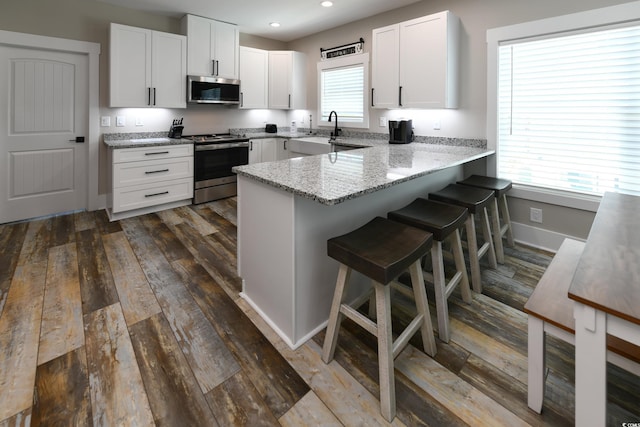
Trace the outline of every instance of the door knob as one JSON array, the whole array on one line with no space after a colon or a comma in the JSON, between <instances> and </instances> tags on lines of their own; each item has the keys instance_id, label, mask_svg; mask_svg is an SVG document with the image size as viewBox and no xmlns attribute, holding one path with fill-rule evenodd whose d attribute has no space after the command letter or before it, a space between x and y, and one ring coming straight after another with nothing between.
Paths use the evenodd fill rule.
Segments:
<instances>
[{"instance_id":1,"label":"door knob","mask_svg":"<svg viewBox=\"0 0 640 427\"><path fill-rule=\"evenodd\" d=\"M86 142L85 141L85 137L84 136L81 136L77 137L75 139L69 140L69 142L82 143Z\"/></svg>"}]
</instances>

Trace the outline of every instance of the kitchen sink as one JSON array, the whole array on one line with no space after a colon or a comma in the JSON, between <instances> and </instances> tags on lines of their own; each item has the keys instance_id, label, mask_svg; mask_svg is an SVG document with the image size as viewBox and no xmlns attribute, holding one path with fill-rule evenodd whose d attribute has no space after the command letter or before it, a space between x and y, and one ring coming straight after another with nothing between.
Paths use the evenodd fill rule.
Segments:
<instances>
[{"instance_id":1,"label":"kitchen sink","mask_svg":"<svg viewBox=\"0 0 640 427\"><path fill-rule=\"evenodd\" d=\"M328 137L307 137L303 138L297 138L289 140L288 145L288 149L290 153L290 157L296 157L329 153L331 150L331 145Z\"/></svg>"}]
</instances>

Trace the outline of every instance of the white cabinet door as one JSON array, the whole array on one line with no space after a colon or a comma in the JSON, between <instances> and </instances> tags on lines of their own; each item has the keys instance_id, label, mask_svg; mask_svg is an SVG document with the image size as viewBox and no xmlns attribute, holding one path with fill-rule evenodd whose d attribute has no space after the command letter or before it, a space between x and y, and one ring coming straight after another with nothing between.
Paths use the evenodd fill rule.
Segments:
<instances>
[{"instance_id":1,"label":"white cabinet door","mask_svg":"<svg viewBox=\"0 0 640 427\"><path fill-rule=\"evenodd\" d=\"M458 50L459 19L451 13L447 11L372 30L372 87L374 108L457 108Z\"/></svg>"},{"instance_id":2,"label":"white cabinet door","mask_svg":"<svg viewBox=\"0 0 640 427\"><path fill-rule=\"evenodd\" d=\"M278 160L278 154L277 139L273 138L263 139L261 142L261 161L264 162L274 161Z\"/></svg>"},{"instance_id":3,"label":"white cabinet door","mask_svg":"<svg viewBox=\"0 0 640 427\"><path fill-rule=\"evenodd\" d=\"M184 36L173 34L158 32L153 32L152 45L152 70L153 106L167 108L186 108L186 68L187 42Z\"/></svg>"},{"instance_id":4,"label":"white cabinet door","mask_svg":"<svg viewBox=\"0 0 640 427\"><path fill-rule=\"evenodd\" d=\"M237 26L222 22L214 21L213 29L212 31L214 39L213 43L214 49L212 58L216 61L216 75L225 78L238 79L239 75L239 32Z\"/></svg>"},{"instance_id":5,"label":"white cabinet door","mask_svg":"<svg viewBox=\"0 0 640 427\"><path fill-rule=\"evenodd\" d=\"M183 19L183 32L187 37L188 48L187 63L187 70L189 75L204 76L209 76L214 74L214 65L212 60L211 29L211 24L210 20L202 17L191 15L186 15Z\"/></svg>"},{"instance_id":6,"label":"white cabinet door","mask_svg":"<svg viewBox=\"0 0 640 427\"><path fill-rule=\"evenodd\" d=\"M236 79L238 78L239 50L239 32L237 26L230 24L192 15L187 15L182 19L183 34L187 34L188 42L188 62L187 69L189 75L222 77Z\"/></svg>"},{"instance_id":7,"label":"white cabinet door","mask_svg":"<svg viewBox=\"0 0 640 427\"><path fill-rule=\"evenodd\" d=\"M110 29L110 107L145 107L150 105L151 75L151 52L152 34L151 30L115 24L111 24Z\"/></svg>"},{"instance_id":8,"label":"white cabinet door","mask_svg":"<svg viewBox=\"0 0 640 427\"><path fill-rule=\"evenodd\" d=\"M246 47L240 47L240 69L241 101L240 108L260 108L265 109L269 107L268 102L268 51Z\"/></svg>"},{"instance_id":9,"label":"white cabinet door","mask_svg":"<svg viewBox=\"0 0 640 427\"><path fill-rule=\"evenodd\" d=\"M393 25L373 30L372 37L372 105L375 108L397 108L399 100L399 24Z\"/></svg>"},{"instance_id":10,"label":"white cabinet door","mask_svg":"<svg viewBox=\"0 0 640 427\"><path fill-rule=\"evenodd\" d=\"M400 80L402 88L402 106L410 108L457 108L457 97L455 93L457 74L456 70L457 64L457 36L458 30L457 19L448 12L444 12L407 21L400 24Z\"/></svg>"},{"instance_id":11,"label":"white cabinet door","mask_svg":"<svg viewBox=\"0 0 640 427\"><path fill-rule=\"evenodd\" d=\"M303 53L291 51L269 51L269 70L268 74L269 82L269 108L276 109L302 109L306 108L306 58Z\"/></svg>"},{"instance_id":12,"label":"white cabinet door","mask_svg":"<svg viewBox=\"0 0 640 427\"><path fill-rule=\"evenodd\" d=\"M249 154L248 163L250 164L259 163L261 160L261 140L250 140L249 143Z\"/></svg>"},{"instance_id":13,"label":"white cabinet door","mask_svg":"<svg viewBox=\"0 0 640 427\"><path fill-rule=\"evenodd\" d=\"M288 146L289 140L287 139L278 138L277 140L276 138L276 159L279 160L288 159L289 157Z\"/></svg>"},{"instance_id":14,"label":"white cabinet door","mask_svg":"<svg viewBox=\"0 0 640 427\"><path fill-rule=\"evenodd\" d=\"M269 108L278 109L287 109L291 108L291 78L292 68L291 64L292 60L291 56L291 52L285 51L270 51L269 54Z\"/></svg>"},{"instance_id":15,"label":"white cabinet door","mask_svg":"<svg viewBox=\"0 0 640 427\"><path fill-rule=\"evenodd\" d=\"M184 36L115 24L111 24L110 33L110 107L145 107L186 108L186 40Z\"/></svg>"}]
</instances>

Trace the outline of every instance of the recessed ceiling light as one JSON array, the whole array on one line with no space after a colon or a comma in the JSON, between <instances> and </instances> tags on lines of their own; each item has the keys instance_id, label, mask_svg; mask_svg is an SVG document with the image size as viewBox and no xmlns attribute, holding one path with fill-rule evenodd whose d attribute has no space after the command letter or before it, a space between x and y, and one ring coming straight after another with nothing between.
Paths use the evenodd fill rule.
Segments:
<instances>
[{"instance_id":1,"label":"recessed ceiling light","mask_svg":"<svg viewBox=\"0 0 640 427\"><path fill-rule=\"evenodd\" d=\"M270 26L275 28L280 27L280 23L276 22L272 22L269 24Z\"/></svg>"},{"instance_id":2,"label":"recessed ceiling light","mask_svg":"<svg viewBox=\"0 0 640 427\"><path fill-rule=\"evenodd\" d=\"M333 2L329 1L323 1L322 3L321 1L321 6L325 7L329 7L333 6Z\"/></svg>"}]
</instances>

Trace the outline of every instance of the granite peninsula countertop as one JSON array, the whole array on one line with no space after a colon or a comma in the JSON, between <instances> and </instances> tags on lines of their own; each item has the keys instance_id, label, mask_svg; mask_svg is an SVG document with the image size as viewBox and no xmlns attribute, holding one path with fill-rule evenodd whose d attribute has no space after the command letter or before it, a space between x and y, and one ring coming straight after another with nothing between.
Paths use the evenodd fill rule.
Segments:
<instances>
[{"instance_id":1,"label":"granite peninsula countertop","mask_svg":"<svg viewBox=\"0 0 640 427\"><path fill-rule=\"evenodd\" d=\"M403 145L378 144L369 140L363 140L369 143L369 148L365 148L313 156L234 167L233 171L240 175L318 202L325 205L334 205L454 166L491 155L496 153L483 147L442 145L436 144L414 143ZM355 143L350 138L348 142Z\"/></svg>"}]
</instances>

